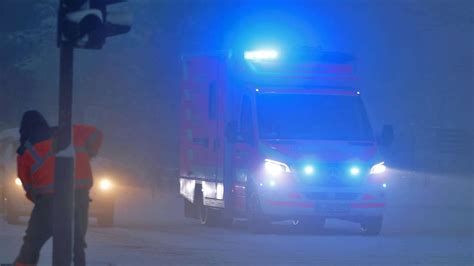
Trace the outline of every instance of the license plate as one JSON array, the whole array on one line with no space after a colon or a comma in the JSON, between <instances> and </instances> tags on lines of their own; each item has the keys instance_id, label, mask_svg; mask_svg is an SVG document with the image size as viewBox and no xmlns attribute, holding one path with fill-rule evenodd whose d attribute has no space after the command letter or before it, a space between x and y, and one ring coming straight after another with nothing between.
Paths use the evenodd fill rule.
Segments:
<instances>
[{"instance_id":1,"label":"license plate","mask_svg":"<svg viewBox=\"0 0 474 266\"><path fill-rule=\"evenodd\" d=\"M319 203L321 204L316 204L316 212L325 213L348 213L350 210L350 208L348 204L340 203Z\"/></svg>"}]
</instances>

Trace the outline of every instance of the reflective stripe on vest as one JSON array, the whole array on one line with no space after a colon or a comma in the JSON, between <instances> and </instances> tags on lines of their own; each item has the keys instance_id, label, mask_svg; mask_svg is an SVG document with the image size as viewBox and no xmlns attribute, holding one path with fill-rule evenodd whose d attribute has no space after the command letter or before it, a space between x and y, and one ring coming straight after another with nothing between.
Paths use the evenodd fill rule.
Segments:
<instances>
[{"instance_id":1,"label":"reflective stripe on vest","mask_svg":"<svg viewBox=\"0 0 474 266\"><path fill-rule=\"evenodd\" d=\"M48 151L43 158L36 152L34 148L30 142L26 142L25 144L25 148L29 151L33 158L34 158L35 162L31 168L31 174L33 174L40 169L47 160L54 155L53 151Z\"/></svg>"},{"instance_id":2,"label":"reflective stripe on vest","mask_svg":"<svg viewBox=\"0 0 474 266\"><path fill-rule=\"evenodd\" d=\"M36 172L49 158L54 156L54 153L51 151L50 151L46 154L45 154L44 158L39 159L42 161L39 161L32 166L31 171L32 174Z\"/></svg>"},{"instance_id":3,"label":"reflective stripe on vest","mask_svg":"<svg viewBox=\"0 0 474 266\"><path fill-rule=\"evenodd\" d=\"M90 136L86 139L85 144L84 146L74 146L76 153L85 153L89 156L93 156L93 155L89 149L86 148L89 147L96 141L99 136L99 132L97 130L95 131L89 135Z\"/></svg>"}]
</instances>

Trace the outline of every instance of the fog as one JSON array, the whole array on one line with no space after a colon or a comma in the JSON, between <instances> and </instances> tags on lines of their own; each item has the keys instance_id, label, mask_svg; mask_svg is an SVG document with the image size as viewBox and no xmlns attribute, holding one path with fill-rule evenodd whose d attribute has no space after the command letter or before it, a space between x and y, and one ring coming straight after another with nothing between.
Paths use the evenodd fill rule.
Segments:
<instances>
[{"instance_id":1,"label":"fog","mask_svg":"<svg viewBox=\"0 0 474 266\"><path fill-rule=\"evenodd\" d=\"M148 176L162 168L176 168L177 151L178 85L180 77L180 56L183 54L255 45L259 43L276 43L283 46L320 46L327 50L348 52L356 56L357 74L361 77L360 87L376 133L383 124L393 124L396 132L395 144L389 153L397 167L449 171L458 169L444 169L456 162L465 170L472 166L473 98L473 4L469 1L337 1L304 1L293 4L284 1L253 4L232 2L222 3L207 1L137 1L130 2L135 18L132 31L128 34L108 39L105 48L99 51L77 50L75 55L74 100L74 121L95 124L104 130L106 138L103 154L128 165L141 175ZM12 1L2 1L1 46L1 96L2 128L17 127L20 116L24 110L36 108L47 114L50 123L57 124L58 72L58 50L55 46L56 1ZM443 154L439 152L436 135L443 129L457 130L471 148L458 154Z\"/></svg>"},{"instance_id":2,"label":"fog","mask_svg":"<svg viewBox=\"0 0 474 266\"><path fill-rule=\"evenodd\" d=\"M438 0L244 1L132 0L116 9L130 8L134 15L132 30L127 34L109 38L102 50L75 49L73 122L95 125L104 131L104 145L99 158L115 165L122 176L117 186L116 227L105 229L93 225L89 234L91 258L97 262L152 265L158 260L167 265L200 264L248 264L263 265L281 263L348 265L403 265L407 264L472 265L473 259L474 106L474 3L468 0ZM312 238L276 225L277 235L251 237L244 232L245 222L236 221L232 229L209 229L182 218L183 200L178 197L178 171L181 59L182 55L221 50L253 48L272 44L282 50L308 46L353 54L361 93L375 133L379 134L386 123L394 126L394 143L381 151L391 177L387 199L387 208L381 240L357 238L354 225L331 221L327 232ZM0 131L18 127L23 112L35 108L45 115L50 124L56 125L58 117L59 50L56 46L57 0L1 0L0 5ZM6 235L18 247L23 227L8 227L1 223L0 241ZM9 253L1 247L0 264ZM41 263L50 264L50 258L43 255ZM340 256L341 245L348 253ZM42 253L51 253L49 245Z\"/></svg>"}]
</instances>

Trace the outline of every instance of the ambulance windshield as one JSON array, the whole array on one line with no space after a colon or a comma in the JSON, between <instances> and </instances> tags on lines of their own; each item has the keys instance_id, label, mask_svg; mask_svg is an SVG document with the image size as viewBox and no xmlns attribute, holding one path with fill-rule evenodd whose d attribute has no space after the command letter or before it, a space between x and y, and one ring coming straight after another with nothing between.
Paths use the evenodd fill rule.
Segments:
<instances>
[{"instance_id":1,"label":"ambulance windshield","mask_svg":"<svg viewBox=\"0 0 474 266\"><path fill-rule=\"evenodd\" d=\"M260 139L300 139L325 140L369 141L373 140L371 128L361 99L357 96L325 95L299 94L257 94L257 114L259 133Z\"/></svg>"}]
</instances>

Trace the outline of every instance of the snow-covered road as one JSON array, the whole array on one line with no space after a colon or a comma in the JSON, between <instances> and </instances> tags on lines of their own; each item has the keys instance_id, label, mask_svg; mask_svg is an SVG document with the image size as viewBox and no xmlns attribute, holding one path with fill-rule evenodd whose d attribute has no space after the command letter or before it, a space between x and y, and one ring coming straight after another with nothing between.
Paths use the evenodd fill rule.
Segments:
<instances>
[{"instance_id":1,"label":"snow-covered road","mask_svg":"<svg viewBox=\"0 0 474 266\"><path fill-rule=\"evenodd\" d=\"M276 226L273 234L263 235L251 235L246 232L244 226L239 224L230 229L205 228L195 223L183 221L171 223L164 223L153 226L120 226L115 228L105 229L92 226L88 236L89 243L88 252L90 265L105 265L109 263L115 265L260 265L460 265L473 265L473 236L428 233L418 234L383 234L378 237L363 237L357 235L357 227L332 223L327 231L318 235L301 235L287 225ZM20 244L20 238L24 227L2 225L0 237L1 245L0 256L4 262L12 260ZM42 253L41 264L50 265L51 243L48 243Z\"/></svg>"},{"instance_id":2,"label":"snow-covered road","mask_svg":"<svg viewBox=\"0 0 474 266\"><path fill-rule=\"evenodd\" d=\"M474 265L472 180L460 188L460 184L444 183L432 178L428 187L423 179L423 188L417 189L418 181L402 181L392 184L399 191L403 191L404 200L398 199L402 194L392 193L387 210L382 235L375 237L366 237L358 235L358 226L351 223L329 220L325 231L319 234L308 235L299 233L293 226L282 224L274 225L272 233L264 235L252 235L247 232L243 221L236 221L232 228L209 228L200 225L196 222L182 218L182 201L174 195L164 195L160 194L153 196L148 190L132 191L128 189L119 203L116 216L117 226L113 228L99 228L92 220L88 236L88 255L90 265ZM25 225L7 225L1 220L0 225L0 262L12 261L18 250ZM51 265L51 244L49 241L42 252L41 265ZM413 204L417 197L428 198L429 202L418 199L417 204ZM450 189L455 189L456 195L449 196ZM441 186L446 193L435 192ZM403 187L407 184L412 188L411 192ZM438 202L432 198L443 199Z\"/></svg>"}]
</instances>

